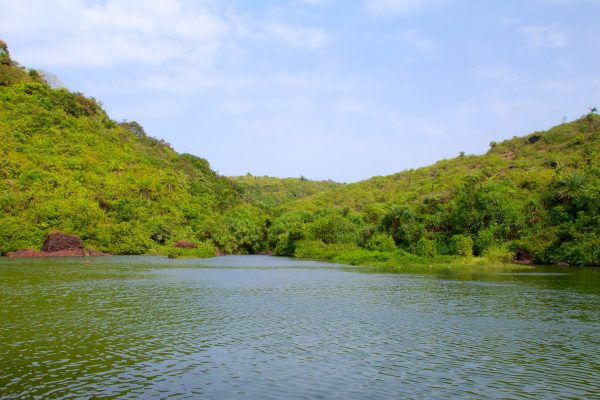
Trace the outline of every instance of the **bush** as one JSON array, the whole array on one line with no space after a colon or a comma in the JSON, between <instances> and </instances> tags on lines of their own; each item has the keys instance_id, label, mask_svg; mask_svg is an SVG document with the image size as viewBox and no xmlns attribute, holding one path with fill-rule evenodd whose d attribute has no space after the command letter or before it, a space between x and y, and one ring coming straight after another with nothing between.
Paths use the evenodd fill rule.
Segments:
<instances>
[{"instance_id":1,"label":"bush","mask_svg":"<svg viewBox=\"0 0 600 400\"><path fill-rule=\"evenodd\" d=\"M373 251L386 252L391 252L396 250L395 242L391 235L383 233L376 233L368 240L365 247L369 250Z\"/></svg>"},{"instance_id":2,"label":"bush","mask_svg":"<svg viewBox=\"0 0 600 400\"><path fill-rule=\"evenodd\" d=\"M151 246L152 242L147 233L140 224L133 222L122 222L111 226L103 226L96 236L96 240L92 241L93 246L99 250L119 254L133 255L146 253Z\"/></svg>"},{"instance_id":3,"label":"bush","mask_svg":"<svg viewBox=\"0 0 600 400\"><path fill-rule=\"evenodd\" d=\"M551 258L553 262L565 262L571 265L584 266L600 266L600 234L593 232L580 233L573 233L571 240L566 242L561 243L559 247L555 249L553 256Z\"/></svg>"},{"instance_id":4,"label":"bush","mask_svg":"<svg viewBox=\"0 0 600 400\"><path fill-rule=\"evenodd\" d=\"M471 237L460 234L453 236L451 242L451 246L453 254L465 257L469 257L473 255L473 241Z\"/></svg>"},{"instance_id":5,"label":"bush","mask_svg":"<svg viewBox=\"0 0 600 400\"><path fill-rule=\"evenodd\" d=\"M297 246L296 242L302 238L301 234L297 235L298 231L294 232L288 232L280 234L277 240L277 244L274 249L273 254L279 256L293 256Z\"/></svg>"},{"instance_id":6,"label":"bush","mask_svg":"<svg viewBox=\"0 0 600 400\"><path fill-rule=\"evenodd\" d=\"M259 208L249 205L238 205L225 213L211 221L207 222L199 236L202 239L209 239L223 252L229 254L233 253L240 254L256 253L261 251L266 241L267 217Z\"/></svg>"},{"instance_id":7,"label":"bush","mask_svg":"<svg viewBox=\"0 0 600 400\"><path fill-rule=\"evenodd\" d=\"M316 240L320 240L327 244L342 243L357 243L361 237L360 232L360 227L349 218L347 218L334 212L328 213L327 214L319 217L312 222L307 227L307 237Z\"/></svg>"},{"instance_id":8,"label":"bush","mask_svg":"<svg viewBox=\"0 0 600 400\"><path fill-rule=\"evenodd\" d=\"M22 219L7 216L0 219L0 255L3 255L8 252L18 250L18 249L29 248L39 249L41 247L44 237L44 233L32 224L25 223Z\"/></svg>"},{"instance_id":9,"label":"bush","mask_svg":"<svg viewBox=\"0 0 600 400\"><path fill-rule=\"evenodd\" d=\"M437 249L436 242L432 240L425 238L421 238L415 246L415 253L422 257L434 258L437 254Z\"/></svg>"},{"instance_id":10,"label":"bush","mask_svg":"<svg viewBox=\"0 0 600 400\"><path fill-rule=\"evenodd\" d=\"M492 247L495 243L494 234L493 229L490 228L479 231L475 237L474 242L474 246L475 254L480 256L484 254L488 248Z\"/></svg>"}]
</instances>

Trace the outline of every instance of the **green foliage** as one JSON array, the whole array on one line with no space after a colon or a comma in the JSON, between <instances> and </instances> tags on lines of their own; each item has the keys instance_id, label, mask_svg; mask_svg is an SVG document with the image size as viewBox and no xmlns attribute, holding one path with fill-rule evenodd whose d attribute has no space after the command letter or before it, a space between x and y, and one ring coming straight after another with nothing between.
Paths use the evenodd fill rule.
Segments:
<instances>
[{"instance_id":1,"label":"green foliage","mask_svg":"<svg viewBox=\"0 0 600 400\"><path fill-rule=\"evenodd\" d=\"M325 181L315 181L304 178L277 178L266 176L259 177L249 174L245 176L229 177L239 191L241 191L243 197L249 202L266 207L276 207L294 200L300 199L318 193L324 192L342 185L342 184L329 180Z\"/></svg>"},{"instance_id":2,"label":"green foliage","mask_svg":"<svg viewBox=\"0 0 600 400\"><path fill-rule=\"evenodd\" d=\"M208 258L217 256L217 250L215 246L211 243L207 242L199 242L201 243L196 243L198 247L193 249L183 248L169 247L166 251L166 255L170 258L190 257L203 258Z\"/></svg>"},{"instance_id":3,"label":"green foliage","mask_svg":"<svg viewBox=\"0 0 600 400\"><path fill-rule=\"evenodd\" d=\"M432 258L437 255L437 246L435 240L428 239L423 237L416 243L415 248L415 252L418 256Z\"/></svg>"},{"instance_id":4,"label":"green foliage","mask_svg":"<svg viewBox=\"0 0 600 400\"><path fill-rule=\"evenodd\" d=\"M10 65L12 62L8 48L7 43L1 40L0 41L0 64L6 65Z\"/></svg>"},{"instance_id":5,"label":"green foliage","mask_svg":"<svg viewBox=\"0 0 600 400\"><path fill-rule=\"evenodd\" d=\"M517 137L503 142L494 142L485 156L464 156L438 162L431 166L342 186L283 205L282 209L312 211L316 219L319 209L339 208L362 213L365 225L361 229L365 238L357 243L367 246L368 239L375 232L389 233L400 248L418 254L425 254L420 244L422 239L433 241L440 254L473 254L505 260L512 258L512 250L521 249L528 251L538 263L557 263L564 262L575 265L599 265L600 261L589 243L594 243L600 229L599 217L600 179L600 117L591 112L579 120L558 126L546 132L536 132L524 138ZM457 249L455 234L464 237L461 248ZM473 239L470 252L466 237Z\"/></svg>"},{"instance_id":6,"label":"green foliage","mask_svg":"<svg viewBox=\"0 0 600 400\"><path fill-rule=\"evenodd\" d=\"M15 66L2 62L0 55L0 86L9 86L29 82L32 80L28 73L23 69L21 67Z\"/></svg>"},{"instance_id":7,"label":"green foliage","mask_svg":"<svg viewBox=\"0 0 600 400\"><path fill-rule=\"evenodd\" d=\"M494 246L492 247L487 247L481 255L489 262L495 264L506 264L511 262L514 258L514 252L508 249L504 246Z\"/></svg>"},{"instance_id":8,"label":"green foliage","mask_svg":"<svg viewBox=\"0 0 600 400\"><path fill-rule=\"evenodd\" d=\"M453 254L465 257L469 257L473 255L473 241L471 237L460 234L452 236L451 242L451 246Z\"/></svg>"},{"instance_id":9,"label":"green foliage","mask_svg":"<svg viewBox=\"0 0 600 400\"><path fill-rule=\"evenodd\" d=\"M315 219L306 226L306 237L313 240L320 240L327 244L342 243L357 243L361 236L361 220L341 213L335 210L326 210L316 216Z\"/></svg>"},{"instance_id":10,"label":"green foliage","mask_svg":"<svg viewBox=\"0 0 600 400\"><path fill-rule=\"evenodd\" d=\"M5 230L4 252L14 250L15 246L40 248L45 232L56 229L77 234L85 240L86 246L117 254L142 254L153 248L167 245L172 238L199 236L211 220L217 219L226 211L242 203L240 196L231 183L211 170L206 160L189 155L178 155L166 143L148 136L138 123L115 124L94 99L63 89L52 89L38 79L40 74L28 73L12 64L0 66L25 73L27 83L11 82L9 86L0 86L0 215L12 218ZM21 224L23 236L7 229ZM25 235L31 229L35 233Z\"/></svg>"},{"instance_id":11,"label":"green foliage","mask_svg":"<svg viewBox=\"0 0 600 400\"><path fill-rule=\"evenodd\" d=\"M396 246L394 240L391 235L383 233L375 233L367 242L365 248L372 251L387 252L391 252L396 250Z\"/></svg>"},{"instance_id":12,"label":"green foliage","mask_svg":"<svg viewBox=\"0 0 600 400\"><path fill-rule=\"evenodd\" d=\"M386 214L386 209L384 205L377 203L372 204L365 205L361 210L361 212L364 216L365 221L370 224L376 225L380 223Z\"/></svg>"},{"instance_id":13,"label":"green foliage","mask_svg":"<svg viewBox=\"0 0 600 400\"><path fill-rule=\"evenodd\" d=\"M493 226L485 229L478 232L477 233L474 239L474 251L476 255L481 255L485 254L487 250L494 246L496 243L494 230Z\"/></svg>"},{"instance_id":14,"label":"green foliage","mask_svg":"<svg viewBox=\"0 0 600 400\"><path fill-rule=\"evenodd\" d=\"M204 239L211 239L214 243L223 253L230 254L234 253L243 254L248 254L257 253L263 250L266 241L267 233L267 226L268 216L255 206L242 204L235 207L229 210L206 225L200 237Z\"/></svg>"},{"instance_id":15,"label":"green foliage","mask_svg":"<svg viewBox=\"0 0 600 400\"><path fill-rule=\"evenodd\" d=\"M94 247L102 251L111 252L117 254L144 254L151 248L152 242L140 223L136 222L123 222L117 223L108 227L101 227L97 234L96 240L93 243Z\"/></svg>"},{"instance_id":16,"label":"green foliage","mask_svg":"<svg viewBox=\"0 0 600 400\"><path fill-rule=\"evenodd\" d=\"M23 224L20 218L5 215L0 217L0 255L3 255L8 252L26 248L37 248L44 238L44 232L39 229L35 226L30 224Z\"/></svg>"},{"instance_id":17,"label":"green foliage","mask_svg":"<svg viewBox=\"0 0 600 400\"><path fill-rule=\"evenodd\" d=\"M380 223L378 229L381 231L391 234L396 244L409 248L415 245L421 237L425 234L425 230L420 218L415 213L412 209L406 206L394 206L385 214Z\"/></svg>"}]
</instances>

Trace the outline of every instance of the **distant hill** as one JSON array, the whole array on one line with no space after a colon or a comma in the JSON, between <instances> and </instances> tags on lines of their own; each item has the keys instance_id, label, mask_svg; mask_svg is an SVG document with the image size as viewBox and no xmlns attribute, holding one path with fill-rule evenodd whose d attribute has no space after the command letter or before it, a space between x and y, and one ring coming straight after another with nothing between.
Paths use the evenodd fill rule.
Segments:
<instances>
[{"instance_id":1,"label":"distant hill","mask_svg":"<svg viewBox=\"0 0 600 400\"><path fill-rule=\"evenodd\" d=\"M266 176L257 176L248 175L244 176L237 176L229 178L239 189L245 198L253 202L256 202L267 207L276 207L318 193L325 192L343 185L343 184L328 180L321 181L311 180L304 178L278 178Z\"/></svg>"}]
</instances>

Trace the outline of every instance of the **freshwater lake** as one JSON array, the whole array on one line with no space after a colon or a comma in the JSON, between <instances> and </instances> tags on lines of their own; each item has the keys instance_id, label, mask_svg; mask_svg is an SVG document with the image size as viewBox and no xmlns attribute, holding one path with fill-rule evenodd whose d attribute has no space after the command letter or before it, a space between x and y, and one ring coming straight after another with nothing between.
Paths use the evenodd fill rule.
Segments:
<instances>
[{"instance_id":1,"label":"freshwater lake","mask_svg":"<svg viewBox=\"0 0 600 400\"><path fill-rule=\"evenodd\" d=\"M265 256L230 256L204 260L130 256L62 259L0 259L0 399L45 398L366 399L446 399L450 398L555 399L561 398L600 399L600 269L545 268L504 270L490 269L428 269L403 273Z\"/></svg>"}]
</instances>

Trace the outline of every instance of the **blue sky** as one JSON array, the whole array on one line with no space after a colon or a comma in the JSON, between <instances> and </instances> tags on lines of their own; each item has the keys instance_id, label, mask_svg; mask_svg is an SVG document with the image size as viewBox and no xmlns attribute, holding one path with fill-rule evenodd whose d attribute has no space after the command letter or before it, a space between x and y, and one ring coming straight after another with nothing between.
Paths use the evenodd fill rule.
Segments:
<instances>
[{"instance_id":1,"label":"blue sky","mask_svg":"<svg viewBox=\"0 0 600 400\"><path fill-rule=\"evenodd\" d=\"M8 42L12 57L24 65L56 73L68 88L98 98L114 120L138 120L150 135L168 140L176 150L208 158L213 168L225 175L301 176L350 182L427 165L439 159L455 157L460 151L482 155L492 142L544 129L585 114L589 107L600 106L600 33L598 0L481 0L387 0L189 1L181 0L85 1L81 0L33 1L0 0L0 38Z\"/></svg>"}]
</instances>

